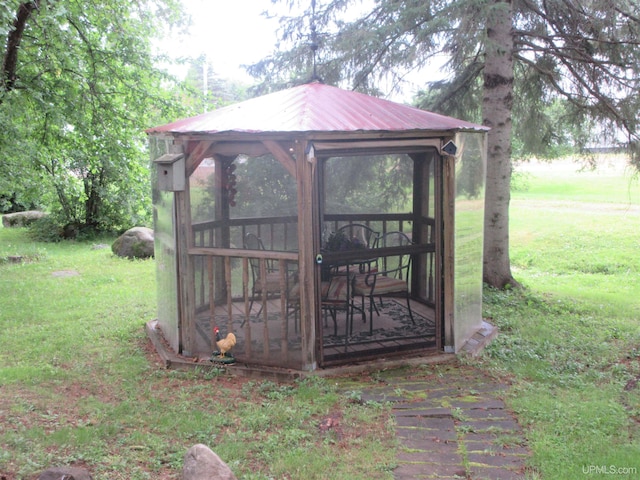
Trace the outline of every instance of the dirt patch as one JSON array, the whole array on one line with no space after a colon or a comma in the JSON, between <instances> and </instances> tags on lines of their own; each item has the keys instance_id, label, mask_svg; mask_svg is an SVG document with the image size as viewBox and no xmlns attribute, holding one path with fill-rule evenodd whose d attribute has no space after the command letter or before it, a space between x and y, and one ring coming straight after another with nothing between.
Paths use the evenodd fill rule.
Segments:
<instances>
[{"instance_id":1,"label":"dirt patch","mask_svg":"<svg viewBox=\"0 0 640 480\"><path fill-rule=\"evenodd\" d=\"M553 211L568 213L581 213L588 212L594 214L621 215L640 214L640 205L634 204L608 203L602 203L569 201L541 200L538 199L533 202L529 200L523 200L513 199L511 203L521 209Z\"/></svg>"},{"instance_id":2,"label":"dirt patch","mask_svg":"<svg viewBox=\"0 0 640 480\"><path fill-rule=\"evenodd\" d=\"M524 161L516 163L515 170L519 172L525 172L535 174L564 174L587 173L591 174L617 176L632 173L634 168L629 164L628 156L622 155L597 155L592 159L594 163L589 163L584 159L569 157L547 161L534 159L529 161Z\"/></svg>"},{"instance_id":3,"label":"dirt patch","mask_svg":"<svg viewBox=\"0 0 640 480\"><path fill-rule=\"evenodd\" d=\"M64 278L71 277L80 276L79 272L75 270L63 270L59 271L55 271L51 273L54 278Z\"/></svg>"},{"instance_id":4,"label":"dirt patch","mask_svg":"<svg viewBox=\"0 0 640 480\"><path fill-rule=\"evenodd\" d=\"M333 411L327 416L322 419L319 424L318 428L321 433L326 436L333 435L335 439L339 441L343 439L344 433L342 423L342 412L338 411Z\"/></svg>"}]
</instances>

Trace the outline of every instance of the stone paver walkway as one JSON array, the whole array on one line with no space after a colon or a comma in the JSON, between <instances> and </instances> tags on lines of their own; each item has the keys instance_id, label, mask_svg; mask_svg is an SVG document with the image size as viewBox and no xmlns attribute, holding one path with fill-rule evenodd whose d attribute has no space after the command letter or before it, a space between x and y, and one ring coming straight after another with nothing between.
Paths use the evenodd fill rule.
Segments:
<instances>
[{"instance_id":1,"label":"stone paver walkway","mask_svg":"<svg viewBox=\"0 0 640 480\"><path fill-rule=\"evenodd\" d=\"M513 480L526 478L525 467L529 454L523 432L513 415L507 410L501 397L507 386L495 382L479 370L467 366L447 365L407 371L400 370L378 376L380 385L369 389L363 393L363 401L385 401L393 403L393 414L396 420L396 433L400 446L394 478L398 480L413 479L468 479Z\"/></svg>"}]
</instances>

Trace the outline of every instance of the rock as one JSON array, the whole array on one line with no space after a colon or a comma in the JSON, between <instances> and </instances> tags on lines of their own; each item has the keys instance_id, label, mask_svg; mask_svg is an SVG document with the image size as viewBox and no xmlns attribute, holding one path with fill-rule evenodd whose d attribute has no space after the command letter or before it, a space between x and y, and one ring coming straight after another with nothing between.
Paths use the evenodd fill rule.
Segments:
<instances>
[{"instance_id":1,"label":"rock","mask_svg":"<svg viewBox=\"0 0 640 480\"><path fill-rule=\"evenodd\" d=\"M53 467L55 468L50 468L44 471L39 475L38 480L92 480L92 477L88 471L82 468L74 467Z\"/></svg>"},{"instance_id":2,"label":"rock","mask_svg":"<svg viewBox=\"0 0 640 480\"><path fill-rule=\"evenodd\" d=\"M201 444L196 444L187 451L184 458L183 475L182 480L236 480L235 476L228 466L220 459L218 455L205 445Z\"/></svg>"},{"instance_id":3,"label":"rock","mask_svg":"<svg viewBox=\"0 0 640 480\"><path fill-rule=\"evenodd\" d=\"M29 225L35 221L48 215L47 213L39 211L31 210L33 211L28 211L5 214L2 217L2 223L5 228L18 227L24 227Z\"/></svg>"},{"instance_id":4,"label":"rock","mask_svg":"<svg viewBox=\"0 0 640 480\"><path fill-rule=\"evenodd\" d=\"M128 230L117 239L111 246L113 253L121 257L134 258L148 258L154 256L154 233L152 229L145 227L135 227Z\"/></svg>"}]
</instances>

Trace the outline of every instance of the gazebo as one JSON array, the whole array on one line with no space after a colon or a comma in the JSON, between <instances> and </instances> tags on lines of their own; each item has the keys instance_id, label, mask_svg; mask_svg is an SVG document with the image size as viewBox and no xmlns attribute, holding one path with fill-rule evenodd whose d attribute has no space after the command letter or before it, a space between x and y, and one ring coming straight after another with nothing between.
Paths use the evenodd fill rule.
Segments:
<instances>
[{"instance_id":1,"label":"gazebo","mask_svg":"<svg viewBox=\"0 0 640 480\"><path fill-rule=\"evenodd\" d=\"M267 95L148 130L154 176L152 181L158 289L157 327L173 352L186 357L209 356L218 349L214 332L234 333L237 342L231 353L240 365L308 371L375 359L458 351L482 325L482 241L487 127L315 82ZM377 290L383 285L400 286L397 296L392 288ZM394 268L406 263L404 270Z\"/></svg>"}]
</instances>

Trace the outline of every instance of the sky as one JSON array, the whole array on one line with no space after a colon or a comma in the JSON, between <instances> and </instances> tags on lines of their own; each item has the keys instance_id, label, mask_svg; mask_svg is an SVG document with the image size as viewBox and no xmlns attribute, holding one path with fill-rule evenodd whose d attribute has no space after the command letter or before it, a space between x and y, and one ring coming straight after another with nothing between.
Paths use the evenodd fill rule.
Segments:
<instances>
[{"instance_id":1,"label":"sky","mask_svg":"<svg viewBox=\"0 0 640 480\"><path fill-rule=\"evenodd\" d=\"M236 80L248 85L254 84L255 80L246 73L242 66L258 62L275 51L277 40L278 18L269 19L260 14L265 10L276 11L276 8L287 8L282 6L274 7L270 0L181 0L193 23L184 39L173 38L164 40L163 45L174 57L186 54L195 59L202 54L206 54L210 67L218 77ZM389 93L388 99L405 103L410 103L419 86L423 84L425 72L414 72L407 76L408 83L402 92ZM429 78L440 77L435 66L427 69ZM186 67L172 73L183 77L186 73ZM367 0L363 0L361 8L366 8Z\"/></svg>"},{"instance_id":2,"label":"sky","mask_svg":"<svg viewBox=\"0 0 640 480\"><path fill-rule=\"evenodd\" d=\"M188 51L193 58L205 53L212 69L219 77L235 79L251 84L253 81L240 66L254 63L264 58L274 51L276 42L277 19L267 19L260 14L272 5L268 0L181 0L186 10L192 17L192 26L187 37L181 41L171 38L170 49L175 56Z\"/></svg>"}]
</instances>

